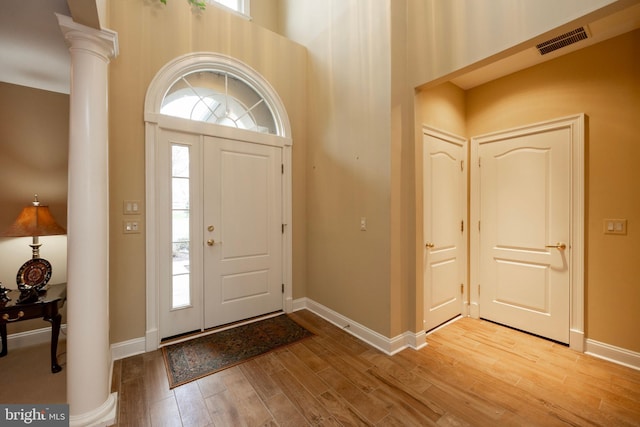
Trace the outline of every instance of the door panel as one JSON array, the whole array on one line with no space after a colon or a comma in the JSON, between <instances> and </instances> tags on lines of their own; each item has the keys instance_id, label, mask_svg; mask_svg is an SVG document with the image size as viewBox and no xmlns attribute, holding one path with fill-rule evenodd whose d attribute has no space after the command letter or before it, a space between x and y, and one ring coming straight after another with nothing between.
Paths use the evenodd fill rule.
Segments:
<instances>
[{"instance_id":1,"label":"door panel","mask_svg":"<svg viewBox=\"0 0 640 427\"><path fill-rule=\"evenodd\" d=\"M464 300L461 285L465 282L466 272L466 239L462 221L466 218L466 176L463 165L466 158L466 139L449 135L437 130L425 127L423 139L424 148L423 152L424 226L424 324L425 330L429 330L461 314L463 310Z\"/></svg>"},{"instance_id":2,"label":"door panel","mask_svg":"<svg viewBox=\"0 0 640 427\"><path fill-rule=\"evenodd\" d=\"M541 127L485 139L479 144L480 216L479 250L480 288L480 316L562 342L569 343L570 283L568 261L570 257L571 177L571 133L569 128L547 128ZM562 242L566 247L553 247Z\"/></svg>"},{"instance_id":3,"label":"door panel","mask_svg":"<svg viewBox=\"0 0 640 427\"><path fill-rule=\"evenodd\" d=\"M282 219L281 148L206 137L204 148L204 232L205 236L204 253L204 273L205 329L283 309L282 284Z\"/></svg>"}]
</instances>

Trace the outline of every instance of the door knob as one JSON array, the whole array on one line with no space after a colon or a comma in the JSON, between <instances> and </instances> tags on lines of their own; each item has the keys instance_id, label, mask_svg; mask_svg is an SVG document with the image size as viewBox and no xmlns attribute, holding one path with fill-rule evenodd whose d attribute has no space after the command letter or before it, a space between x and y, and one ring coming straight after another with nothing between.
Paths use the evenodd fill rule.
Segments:
<instances>
[{"instance_id":1,"label":"door knob","mask_svg":"<svg viewBox=\"0 0 640 427\"><path fill-rule=\"evenodd\" d=\"M215 243L216 242L212 239L208 239L206 243L207 243L208 246L213 246Z\"/></svg>"},{"instance_id":2,"label":"door knob","mask_svg":"<svg viewBox=\"0 0 640 427\"><path fill-rule=\"evenodd\" d=\"M428 248L433 248L434 246L434 244L430 242L429 242L424 245Z\"/></svg>"},{"instance_id":3,"label":"door knob","mask_svg":"<svg viewBox=\"0 0 640 427\"><path fill-rule=\"evenodd\" d=\"M547 245L544 247L549 248L554 248L562 250L565 250L567 246L566 245L565 243L559 242L554 245Z\"/></svg>"}]
</instances>

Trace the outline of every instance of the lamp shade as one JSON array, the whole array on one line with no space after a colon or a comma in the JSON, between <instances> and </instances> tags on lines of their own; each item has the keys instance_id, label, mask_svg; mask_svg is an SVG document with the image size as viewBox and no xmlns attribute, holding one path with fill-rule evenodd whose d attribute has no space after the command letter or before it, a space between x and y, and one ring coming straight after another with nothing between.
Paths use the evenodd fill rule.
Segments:
<instances>
[{"instance_id":1,"label":"lamp shade","mask_svg":"<svg viewBox=\"0 0 640 427\"><path fill-rule=\"evenodd\" d=\"M48 206L40 205L35 201L33 205L25 207L11 226L1 233L0 236L7 237L45 236L54 235L62 235L66 234L66 230L56 222L49 210Z\"/></svg>"}]
</instances>

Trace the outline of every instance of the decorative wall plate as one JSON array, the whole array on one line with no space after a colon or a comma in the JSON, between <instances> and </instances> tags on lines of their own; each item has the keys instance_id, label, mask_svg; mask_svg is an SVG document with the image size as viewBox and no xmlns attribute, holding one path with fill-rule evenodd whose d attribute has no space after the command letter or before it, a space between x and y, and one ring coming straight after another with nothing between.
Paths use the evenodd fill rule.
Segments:
<instances>
[{"instance_id":1,"label":"decorative wall plate","mask_svg":"<svg viewBox=\"0 0 640 427\"><path fill-rule=\"evenodd\" d=\"M17 273L16 279L19 289L25 285L33 287L39 290L47 284L51 276L52 272L51 264L47 260L40 258L34 258L24 263Z\"/></svg>"}]
</instances>

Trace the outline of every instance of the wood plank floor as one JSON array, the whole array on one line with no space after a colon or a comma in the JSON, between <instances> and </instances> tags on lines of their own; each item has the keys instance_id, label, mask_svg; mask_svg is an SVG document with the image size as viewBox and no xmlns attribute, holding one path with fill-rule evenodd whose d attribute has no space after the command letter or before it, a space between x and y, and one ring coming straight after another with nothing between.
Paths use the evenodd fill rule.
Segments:
<instances>
[{"instance_id":1,"label":"wood plank floor","mask_svg":"<svg viewBox=\"0 0 640 427\"><path fill-rule=\"evenodd\" d=\"M113 389L119 395L118 426L458 426L640 426L640 372L576 352L558 344L484 321L464 318L437 331L428 337L429 345L420 351L406 350L393 356L387 356L306 310L291 314L294 319L317 335L312 338L174 389L169 389L161 351L156 351L117 361L114 366Z\"/></svg>"}]
</instances>

